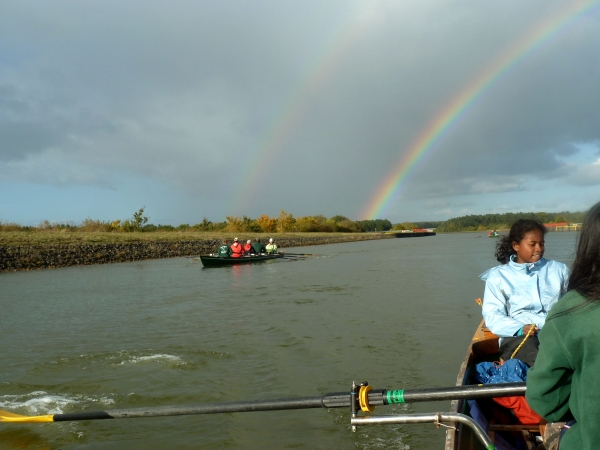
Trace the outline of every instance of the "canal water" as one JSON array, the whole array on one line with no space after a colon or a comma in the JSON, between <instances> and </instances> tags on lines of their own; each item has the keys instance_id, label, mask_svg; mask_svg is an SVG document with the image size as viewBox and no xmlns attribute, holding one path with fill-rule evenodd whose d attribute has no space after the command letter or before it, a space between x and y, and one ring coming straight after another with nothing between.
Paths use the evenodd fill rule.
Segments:
<instances>
[{"instance_id":1,"label":"canal water","mask_svg":"<svg viewBox=\"0 0 600 450\"><path fill-rule=\"evenodd\" d=\"M184 258L0 274L0 409L26 415L36 415L138 407L323 395L329 392L349 391L352 381L367 381L376 389L404 389L454 385L459 366L481 315L473 299L483 294L483 283L476 276L497 263L493 257L496 241L482 234L464 233L421 238L384 240L290 249L290 253L317 253L303 260L272 261L260 264L206 269L198 262ZM38 424L0 424L0 448L9 449L411 449L443 449L444 430L431 425L373 426L350 431L347 409L321 409ZM571 263L576 237L575 233L548 233L546 257ZM376 414L447 411L450 402L377 407Z\"/></svg>"}]
</instances>

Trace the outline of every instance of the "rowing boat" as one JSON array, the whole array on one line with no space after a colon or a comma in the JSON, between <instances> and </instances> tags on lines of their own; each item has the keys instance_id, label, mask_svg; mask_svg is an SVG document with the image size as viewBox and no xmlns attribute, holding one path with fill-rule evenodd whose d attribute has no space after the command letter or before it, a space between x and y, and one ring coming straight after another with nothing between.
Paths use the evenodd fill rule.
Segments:
<instances>
[{"instance_id":1,"label":"rowing boat","mask_svg":"<svg viewBox=\"0 0 600 450\"><path fill-rule=\"evenodd\" d=\"M511 450L518 448L527 449L536 449L535 437L539 435L540 425L521 425L511 413L510 411L495 403L490 399L476 400L478 401L454 400L451 404L451 413L461 413L473 418L477 421L495 444L495 448ZM491 332L482 321L477 328L458 373L456 384L458 386L477 384L474 375L475 364L484 361L499 361L498 336ZM445 450L481 450L485 448L469 428L460 424L446 430Z\"/></svg>"},{"instance_id":2,"label":"rowing boat","mask_svg":"<svg viewBox=\"0 0 600 450\"><path fill-rule=\"evenodd\" d=\"M221 257L213 255L201 255L200 260L205 267L213 267L230 265L245 264L265 261L282 258L285 254L279 253L277 254L266 254L243 256L239 258L227 257Z\"/></svg>"}]
</instances>

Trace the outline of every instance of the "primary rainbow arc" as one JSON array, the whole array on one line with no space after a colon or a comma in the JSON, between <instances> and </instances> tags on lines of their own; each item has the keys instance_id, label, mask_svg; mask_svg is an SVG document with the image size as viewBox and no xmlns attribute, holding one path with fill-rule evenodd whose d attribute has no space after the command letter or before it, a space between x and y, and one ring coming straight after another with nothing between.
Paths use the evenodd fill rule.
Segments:
<instances>
[{"instance_id":1,"label":"primary rainbow arc","mask_svg":"<svg viewBox=\"0 0 600 450\"><path fill-rule=\"evenodd\" d=\"M370 198L360 214L360 218L375 219L383 213L412 170L436 144L440 141L467 110L472 105L493 85L505 74L527 55L544 44L584 14L598 6L598 2L594 0L576 1L551 18L544 21L532 30L521 40L497 58L448 103L442 108L412 142L408 148L404 151L391 170Z\"/></svg>"}]
</instances>

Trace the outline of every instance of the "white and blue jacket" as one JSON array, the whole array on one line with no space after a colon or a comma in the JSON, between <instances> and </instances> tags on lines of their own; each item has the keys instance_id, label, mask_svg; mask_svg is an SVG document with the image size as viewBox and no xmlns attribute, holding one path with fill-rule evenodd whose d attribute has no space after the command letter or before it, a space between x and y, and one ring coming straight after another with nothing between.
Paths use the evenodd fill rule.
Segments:
<instances>
[{"instance_id":1,"label":"white and blue jacket","mask_svg":"<svg viewBox=\"0 0 600 450\"><path fill-rule=\"evenodd\" d=\"M530 324L536 324L538 328L542 328L545 322L545 318L552 307L567 291L568 279L570 272L566 265L557 261L542 259L534 263L519 264L514 261L516 255L512 255L509 263L494 267L480 275L479 278L486 282L482 310L483 317L486 325L493 333L501 337L508 337L513 336L524 326Z\"/></svg>"}]
</instances>

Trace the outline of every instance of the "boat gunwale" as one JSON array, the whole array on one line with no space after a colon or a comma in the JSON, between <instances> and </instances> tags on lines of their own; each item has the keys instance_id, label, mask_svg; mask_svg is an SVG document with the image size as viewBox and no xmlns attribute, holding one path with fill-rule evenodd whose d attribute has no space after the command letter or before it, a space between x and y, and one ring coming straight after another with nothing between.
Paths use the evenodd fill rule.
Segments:
<instances>
[{"instance_id":1,"label":"boat gunwale","mask_svg":"<svg viewBox=\"0 0 600 450\"><path fill-rule=\"evenodd\" d=\"M489 331L482 319L476 330L461 364L457 375L456 386L462 386L469 383L467 383L470 373L469 369L471 368L475 359L482 356L492 354L498 352L498 336ZM444 450L459 450L461 427L456 425L446 429L446 436ZM462 413L466 400L452 400L450 407L450 413Z\"/></svg>"}]
</instances>

